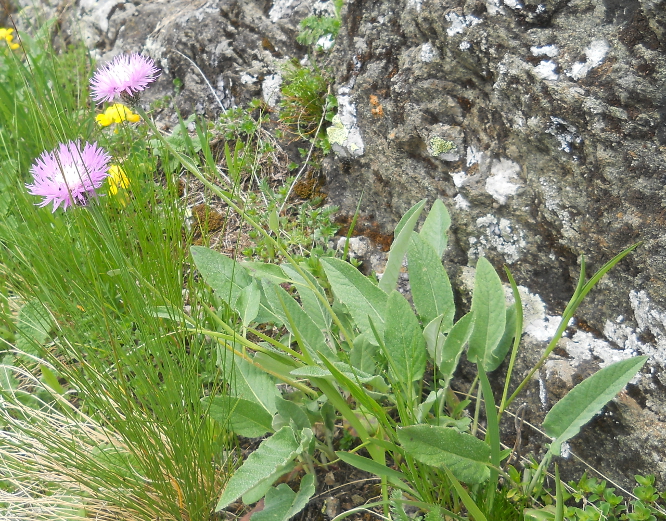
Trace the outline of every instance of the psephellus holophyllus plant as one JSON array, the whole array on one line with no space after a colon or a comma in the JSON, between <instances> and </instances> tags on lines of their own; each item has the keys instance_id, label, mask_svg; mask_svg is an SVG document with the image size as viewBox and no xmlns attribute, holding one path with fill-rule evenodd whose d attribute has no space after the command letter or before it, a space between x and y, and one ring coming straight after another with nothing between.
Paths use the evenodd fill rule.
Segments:
<instances>
[{"instance_id":1,"label":"psephellus holophyllus plant","mask_svg":"<svg viewBox=\"0 0 666 521\"><path fill-rule=\"evenodd\" d=\"M133 105L137 102L140 92L146 89L148 85L157 79L159 71L151 58L136 53L129 55L124 54L117 56L110 62L96 71L91 81L92 98L99 104L105 101L112 102L116 96L120 96L127 104Z\"/></svg>"},{"instance_id":2,"label":"psephellus holophyllus plant","mask_svg":"<svg viewBox=\"0 0 666 521\"><path fill-rule=\"evenodd\" d=\"M25 185L30 194L43 197L43 201L38 204L41 208L53 202L53 213L61 204L64 210L76 203L83 205L87 203L88 196L97 196L96 189L100 187L108 175L110 156L95 143L87 143L82 147L80 141L70 141L60 145L56 150L43 152L36 160L31 169L34 183Z\"/></svg>"}]
</instances>

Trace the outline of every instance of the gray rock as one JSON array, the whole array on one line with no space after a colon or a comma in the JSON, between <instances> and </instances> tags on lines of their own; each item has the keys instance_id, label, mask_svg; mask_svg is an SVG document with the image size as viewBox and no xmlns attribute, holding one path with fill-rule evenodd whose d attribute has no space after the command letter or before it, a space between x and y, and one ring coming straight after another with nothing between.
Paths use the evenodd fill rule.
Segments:
<instances>
[{"instance_id":1,"label":"gray rock","mask_svg":"<svg viewBox=\"0 0 666 521\"><path fill-rule=\"evenodd\" d=\"M581 456L598 463L601 470L630 479L634 473L658 473L665 479L666 395L662 372L666 364L666 302L664 242L664 184L666 168L666 1L533 0L350 0L345 4L343 27L333 52L338 88L354 118L344 123L360 135L362 154L346 151L325 161L329 200L351 216L363 191L363 219L379 222L382 233L390 233L402 214L418 200L441 198L452 212L452 239L446 258L453 274L462 272L457 266L473 266L480 255L488 257L498 268L507 263L517 281L540 299L549 316L562 312L575 287L583 253L590 273L632 243L643 240L643 245L604 278L579 311L578 331L561 344L560 354L529 387L529 408L536 424L562 393L583 376L615 359L636 354L650 354L648 366L609 411L573 443ZM524 373L548 344L540 324L538 340L528 335L521 364ZM607 444L592 441L596 435Z\"/></svg>"}]
</instances>

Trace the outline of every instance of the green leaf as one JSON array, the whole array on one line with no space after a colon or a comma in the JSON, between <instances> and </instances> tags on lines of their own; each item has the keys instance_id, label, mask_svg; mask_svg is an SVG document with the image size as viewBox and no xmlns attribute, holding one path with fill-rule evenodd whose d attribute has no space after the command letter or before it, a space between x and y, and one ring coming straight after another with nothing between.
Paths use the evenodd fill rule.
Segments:
<instances>
[{"instance_id":1,"label":"green leaf","mask_svg":"<svg viewBox=\"0 0 666 521\"><path fill-rule=\"evenodd\" d=\"M302 478L299 491L297 494L286 484L282 484L277 487L270 489L265 496L264 509L252 515L251 521L287 521L303 510L315 492L314 475L308 474Z\"/></svg>"},{"instance_id":2,"label":"green leaf","mask_svg":"<svg viewBox=\"0 0 666 521\"><path fill-rule=\"evenodd\" d=\"M462 317L453 327L447 336L442 348L441 359L439 366L439 370L444 376L444 383L441 387L447 387L458 365L460 357L464 348L470 337L474 327L474 314L471 312Z\"/></svg>"},{"instance_id":3,"label":"green leaf","mask_svg":"<svg viewBox=\"0 0 666 521\"><path fill-rule=\"evenodd\" d=\"M284 271L292 280L295 287L299 294L303 309L305 309L310 317L320 329L324 331L329 329L331 324L332 318L330 313L322 301L308 284L306 280L289 264L283 264ZM306 271L305 274L308 280L316 289L319 294L325 296L325 292L315 277Z\"/></svg>"},{"instance_id":4,"label":"green leaf","mask_svg":"<svg viewBox=\"0 0 666 521\"><path fill-rule=\"evenodd\" d=\"M477 263L473 296L471 309L474 313L475 319L474 329L469 340L468 358L471 362L484 365L484 369L489 370L488 366L492 364L494 351L504 334L506 319L506 308L504 290L500 279L493 267L487 259L480 257Z\"/></svg>"},{"instance_id":5,"label":"green leaf","mask_svg":"<svg viewBox=\"0 0 666 521\"><path fill-rule=\"evenodd\" d=\"M237 469L228 482L217 504L216 511L220 511L238 498L245 495L254 489L256 490L266 483L271 484L280 476L288 470L293 460L303 451L303 447L290 426L284 426L271 437L263 441L255 451L251 453L241 467ZM256 494L249 498L243 498L251 503L261 498L263 494L255 499Z\"/></svg>"},{"instance_id":6,"label":"green leaf","mask_svg":"<svg viewBox=\"0 0 666 521\"><path fill-rule=\"evenodd\" d=\"M425 199L420 201L411 207L402 217L396 226L394 232L394 237L397 237L402 231L403 227L409 223L413 216L417 212L421 212L426 201Z\"/></svg>"},{"instance_id":7,"label":"green leaf","mask_svg":"<svg viewBox=\"0 0 666 521\"><path fill-rule=\"evenodd\" d=\"M336 352L327 343L322 331L299 305L283 288L264 279L263 286L265 295L273 311L284 323L287 328L296 338L305 350L313 360L319 360L318 352L322 351L332 356L336 356Z\"/></svg>"},{"instance_id":8,"label":"green leaf","mask_svg":"<svg viewBox=\"0 0 666 521\"><path fill-rule=\"evenodd\" d=\"M366 333L365 333L355 337L349 357L350 364L355 368L366 373L373 374L375 373L377 365L376 360L378 347L369 341Z\"/></svg>"},{"instance_id":9,"label":"green leaf","mask_svg":"<svg viewBox=\"0 0 666 521\"><path fill-rule=\"evenodd\" d=\"M490 448L487 444L475 437L468 434L460 433L454 429L443 427L427 425L415 425L399 428L397 432L398 438L404 450L423 463L436 467L450 469L454 476L461 481L471 484L484 482L489 478L490 474L488 466L490 455Z\"/></svg>"},{"instance_id":10,"label":"green leaf","mask_svg":"<svg viewBox=\"0 0 666 521\"><path fill-rule=\"evenodd\" d=\"M246 328L258 315L261 297L261 292L256 280L252 280L250 284L242 289L240 292L236 306L242 322Z\"/></svg>"},{"instance_id":11,"label":"green leaf","mask_svg":"<svg viewBox=\"0 0 666 521\"><path fill-rule=\"evenodd\" d=\"M336 454L342 461L359 469L381 477L386 477L393 483L401 483L404 481L408 481L408 478L402 473L379 463L371 459L360 456L352 453L341 451L337 451Z\"/></svg>"},{"instance_id":12,"label":"green leaf","mask_svg":"<svg viewBox=\"0 0 666 521\"><path fill-rule=\"evenodd\" d=\"M286 283L284 282L291 283L290 277L286 275L281 266L274 264L267 263L256 261L244 261L240 264L248 270L249 274L256 279L259 280L267 279L277 284Z\"/></svg>"},{"instance_id":13,"label":"green leaf","mask_svg":"<svg viewBox=\"0 0 666 521\"><path fill-rule=\"evenodd\" d=\"M311 428L312 426L310 421L303 407L300 405L292 401L283 399L282 397L276 397L276 403L278 415L274 419L273 428L277 430L292 420L298 429Z\"/></svg>"},{"instance_id":14,"label":"green leaf","mask_svg":"<svg viewBox=\"0 0 666 521\"><path fill-rule=\"evenodd\" d=\"M486 364L483 368L488 372L497 369L501 364L512 346L516 331L516 307L512 305L506 308L506 321L503 335L495 349L488 354Z\"/></svg>"},{"instance_id":15,"label":"green leaf","mask_svg":"<svg viewBox=\"0 0 666 521\"><path fill-rule=\"evenodd\" d=\"M446 332L452 327L455 311L455 306L453 293L447 273L442 264L441 259L430 245L421 239L419 235L413 234L410 240L408 252L409 279L412 290L412 295L415 307L424 322L429 322L440 315L444 315L442 327Z\"/></svg>"},{"instance_id":16,"label":"green leaf","mask_svg":"<svg viewBox=\"0 0 666 521\"><path fill-rule=\"evenodd\" d=\"M432 206L428 215L419 233L419 235L423 241L431 245L440 259L447 246L447 232L451 223L451 219L448 211L445 205L440 199L436 199Z\"/></svg>"},{"instance_id":17,"label":"green leaf","mask_svg":"<svg viewBox=\"0 0 666 521\"><path fill-rule=\"evenodd\" d=\"M388 297L385 292L380 289L366 278L355 268L342 260L333 258L322 258L321 262L336 299L346 305L361 332L368 332L368 338L373 338L368 317L372 318L373 322L380 333L384 330L384 315L386 303Z\"/></svg>"},{"instance_id":18,"label":"green leaf","mask_svg":"<svg viewBox=\"0 0 666 521\"><path fill-rule=\"evenodd\" d=\"M396 228L394 235L395 238L391 246L386 267L378 286L382 290L387 293L395 289L399 276L405 254L409 245L411 236L425 204L426 200L424 199L412 207L403 217Z\"/></svg>"},{"instance_id":19,"label":"green leaf","mask_svg":"<svg viewBox=\"0 0 666 521\"><path fill-rule=\"evenodd\" d=\"M209 413L211 417L225 427L229 426L233 432L239 435L252 438L262 436L269 432L273 431L272 423L274 417L263 407L258 403L241 398L220 395L212 398L202 398L203 407L209 407Z\"/></svg>"},{"instance_id":20,"label":"green leaf","mask_svg":"<svg viewBox=\"0 0 666 521\"><path fill-rule=\"evenodd\" d=\"M408 301L398 292L394 290L389 296L386 308L386 327L384 335L384 340L389 367L394 378L407 387L413 382L422 379L426 364L426 346L419 323Z\"/></svg>"},{"instance_id":21,"label":"green leaf","mask_svg":"<svg viewBox=\"0 0 666 521\"><path fill-rule=\"evenodd\" d=\"M44 305L39 300L32 300L27 303L19 310L17 327L19 332L16 341L16 346L18 350L35 356L39 356L39 351L36 346L44 344L50 339L50 333L53 326L53 321L50 314Z\"/></svg>"},{"instance_id":22,"label":"green leaf","mask_svg":"<svg viewBox=\"0 0 666 521\"><path fill-rule=\"evenodd\" d=\"M560 454L561 444L577 434L584 425L595 415L630 381L646 362L648 356L639 356L615 363L602 369L576 386L549 411L543 422L543 428L548 436L555 438L551 445L550 450L555 456Z\"/></svg>"},{"instance_id":23,"label":"green leaf","mask_svg":"<svg viewBox=\"0 0 666 521\"><path fill-rule=\"evenodd\" d=\"M42 382L51 389L55 392L61 395L65 395L65 390L60 383L58 377L54 371L44 364L40 364L40 368L42 375Z\"/></svg>"},{"instance_id":24,"label":"green leaf","mask_svg":"<svg viewBox=\"0 0 666 521\"><path fill-rule=\"evenodd\" d=\"M277 213L277 209L274 208L270 213L269 211L269 227L272 232L277 235L279 234L280 227L279 218Z\"/></svg>"},{"instance_id":25,"label":"green leaf","mask_svg":"<svg viewBox=\"0 0 666 521\"><path fill-rule=\"evenodd\" d=\"M244 267L234 260L220 253L205 247L197 246L192 246L191 251L193 259L197 268L201 274L205 282L214 290L218 297L224 300L234 311L238 311L236 305L242 290L252 282L252 279Z\"/></svg>"},{"instance_id":26,"label":"green leaf","mask_svg":"<svg viewBox=\"0 0 666 521\"><path fill-rule=\"evenodd\" d=\"M255 365L244 359L238 356L234 356L233 374L225 375L231 386L233 394L238 397L254 402L260 405L272 416L277 410L275 403L275 398L277 394L274 378Z\"/></svg>"}]
</instances>

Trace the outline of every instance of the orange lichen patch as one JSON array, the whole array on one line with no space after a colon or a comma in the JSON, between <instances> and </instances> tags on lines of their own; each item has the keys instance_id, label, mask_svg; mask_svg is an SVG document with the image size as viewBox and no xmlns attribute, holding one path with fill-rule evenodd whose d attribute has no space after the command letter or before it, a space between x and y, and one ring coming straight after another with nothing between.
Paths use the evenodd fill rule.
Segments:
<instances>
[{"instance_id":1,"label":"orange lichen patch","mask_svg":"<svg viewBox=\"0 0 666 521\"><path fill-rule=\"evenodd\" d=\"M359 216L352 232L352 236L363 236L369 239L384 252L389 251L394 238L393 234L383 234L379 225L376 221L371 221ZM353 217L354 216L337 216L335 222L340 227L337 233L340 236L347 236Z\"/></svg>"},{"instance_id":2,"label":"orange lichen patch","mask_svg":"<svg viewBox=\"0 0 666 521\"><path fill-rule=\"evenodd\" d=\"M372 114L377 117L383 117L384 113L383 112L383 108L379 101L378 97L375 95L370 95L369 98L370 105L372 106L371 111Z\"/></svg>"}]
</instances>

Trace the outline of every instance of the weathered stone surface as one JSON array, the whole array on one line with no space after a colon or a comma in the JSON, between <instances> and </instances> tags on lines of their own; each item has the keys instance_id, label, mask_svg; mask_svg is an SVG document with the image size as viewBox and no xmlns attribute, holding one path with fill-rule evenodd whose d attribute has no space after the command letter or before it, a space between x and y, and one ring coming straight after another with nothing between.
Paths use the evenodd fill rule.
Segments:
<instances>
[{"instance_id":1,"label":"weathered stone surface","mask_svg":"<svg viewBox=\"0 0 666 521\"><path fill-rule=\"evenodd\" d=\"M267 0L246 1L240 0L170 0L138 1L118 0L62 2L55 1L40 6L46 9L46 17L58 16L66 38L81 38L101 64L120 53L142 52L154 58L163 72L157 83L146 92L143 99L146 103L169 94L183 115L195 113L214 117L225 109L246 104L254 98L263 98L273 104L280 90L282 65L291 58L303 59L308 51L295 41L299 20L328 7L314 0L285 0L273 3ZM30 2L26 3L22 24L29 25L37 20ZM177 121L175 111L169 110L170 115Z\"/></svg>"},{"instance_id":2,"label":"weathered stone surface","mask_svg":"<svg viewBox=\"0 0 666 521\"><path fill-rule=\"evenodd\" d=\"M333 52L339 90L362 137L363 154L330 157L325 164L330 199L350 215L363 192L363 218L379 222L388 234L401 215L420 198L443 198L452 212L454 241L446 255L453 272L465 275L457 266L473 266L480 255L509 266L516 280L547 306L526 337L523 370L536 360L548 341L549 316L562 311L574 289L583 253L590 273L637 240L645 243L600 283L577 314L584 319L533 384L529 409L537 423L559 395L586 374L610 362L640 353L651 355L650 361L630 389L634 407L627 408L616 402L613 421L597 420L598 438L615 441L609 445L590 443L597 431L589 429L578 440L588 440L578 453L599 461L602 469L629 477L636 472L656 472L666 479L665 452L666 390L666 290L664 272L664 183L666 167L666 1L557 0L397 0L382 2L351 0L346 2L343 27ZM454 144L454 154L433 154L432 137ZM612 430L617 421L625 427Z\"/></svg>"},{"instance_id":3,"label":"weathered stone surface","mask_svg":"<svg viewBox=\"0 0 666 521\"><path fill-rule=\"evenodd\" d=\"M528 301L525 341L517 372L524 374L538 358L557 325L557 316L574 290L583 253L591 273L628 245L640 240L644 244L599 284L579 312L581 318L526 392L527 419L538 424L552 404L574 384L609 362L637 354L650 354L650 362L622 396L572 443L576 452L613 476L629 479L634 473L657 473L666 480L666 304L663 182L666 164L666 0L347 0L343 13L343 26L332 55L340 107L338 123L346 128L325 165L330 200L351 216L363 192L363 212L359 221L382 246L401 215L420 198L443 199L451 211L454 225L446 262L461 289L480 255L485 255L497 265L508 264ZM164 72L148 100L172 92L176 77L184 84L175 101L183 112L214 113L262 94L268 101L279 82L280 63L290 57L303 58L305 51L294 42L297 23L319 5L311 1L169 0L142 2L80 0L67 9L79 20L69 26L71 34L79 32L104 60L120 52L143 51L157 58ZM534 435L531 443L544 443Z\"/></svg>"}]
</instances>

